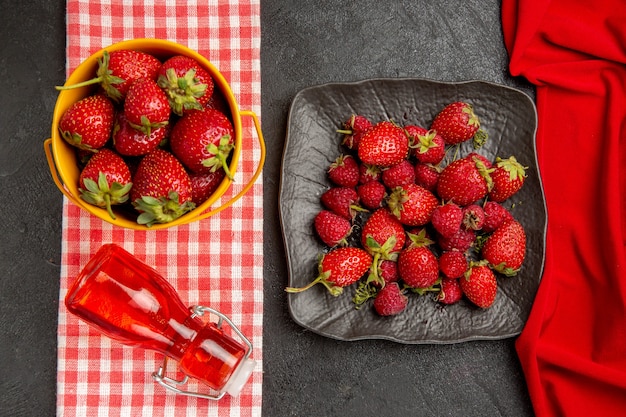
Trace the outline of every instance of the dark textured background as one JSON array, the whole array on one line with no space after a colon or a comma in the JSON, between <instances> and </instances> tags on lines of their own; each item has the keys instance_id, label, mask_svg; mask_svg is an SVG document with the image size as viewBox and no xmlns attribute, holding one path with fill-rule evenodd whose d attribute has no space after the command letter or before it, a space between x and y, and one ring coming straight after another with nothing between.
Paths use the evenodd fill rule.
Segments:
<instances>
[{"instance_id":1,"label":"dark textured background","mask_svg":"<svg viewBox=\"0 0 626 417\"><path fill-rule=\"evenodd\" d=\"M277 207L279 175L289 104L301 88L333 81L352 81L381 77L421 77L447 81L477 79L512 85L532 95L532 89L522 80L510 78L507 71L507 56L502 42L499 0L383 1L315 1L277 0L262 2L262 124L269 151L264 174L265 204L265 290L263 411L265 416L533 416L524 380L514 349L514 340L419 346L380 341L341 342L317 336L294 323L288 313L284 288L287 278ZM0 219L0 260L3 272L0 281L0 416L55 416L56 346L56 327L61 244L61 194L53 186L44 157L42 143L49 135L50 121L56 97L54 85L64 82L65 60L65 2L0 1L0 74L2 81L0 124Z\"/></svg>"}]
</instances>

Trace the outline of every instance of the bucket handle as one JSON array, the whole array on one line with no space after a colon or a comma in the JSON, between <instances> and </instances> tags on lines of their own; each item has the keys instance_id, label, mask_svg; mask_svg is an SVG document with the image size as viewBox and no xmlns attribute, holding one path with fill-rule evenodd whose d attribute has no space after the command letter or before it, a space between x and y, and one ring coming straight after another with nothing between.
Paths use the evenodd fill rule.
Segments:
<instances>
[{"instance_id":1,"label":"bucket handle","mask_svg":"<svg viewBox=\"0 0 626 417\"><path fill-rule=\"evenodd\" d=\"M260 123L257 116L254 112L246 110L241 110L239 115L252 117L257 134L261 153L256 170L250 179L241 190L240 192L231 198L231 199L220 206L208 211L202 213L195 217L189 219L187 223L205 219L229 207L247 193L254 184L261 173L263 168L266 154L266 147L262 132Z\"/></svg>"},{"instance_id":2,"label":"bucket handle","mask_svg":"<svg viewBox=\"0 0 626 417\"><path fill-rule=\"evenodd\" d=\"M44 141L44 149L46 157L49 167L52 178L54 182L60 191L71 201L75 204L81 208L82 204L77 197L72 194L65 186L61 180L54 159L51 148L52 146L52 138L49 138Z\"/></svg>"}]
</instances>

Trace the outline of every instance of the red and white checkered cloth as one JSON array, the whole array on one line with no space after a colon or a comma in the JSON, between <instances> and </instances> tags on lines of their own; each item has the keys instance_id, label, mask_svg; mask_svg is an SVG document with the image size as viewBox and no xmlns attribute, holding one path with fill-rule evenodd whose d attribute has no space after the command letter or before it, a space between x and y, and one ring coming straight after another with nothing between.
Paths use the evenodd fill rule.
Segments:
<instances>
[{"instance_id":1,"label":"red and white checkered cloth","mask_svg":"<svg viewBox=\"0 0 626 417\"><path fill-rule=\"evenodd\" d=\"M58 335L58 361L57 416L255 416L261 414L262 372L263 253L263 189L260 177L249 192L229 208L205 220L162 230L134 231L113 226L79 209L65 199L63 206L63 230ZM160 272L178 291L185 304L210 306L229 316L254 345L252 357L258 362L251 378L238 397L225 396L218 402L172 394L154 382L151 376L164 359L159 353L124 346L103 336L68 313L63 303L69 284L100 246L109 242L117 243ZM182 2L174 0L67 0L67 74L92 53L118 41L134 38L162 38L185 45L207 57L227 79L242 110L251 110L260 116L260 0L189 0ZM242 120L244 131L243 147L235 181L220 201L225 201L238 192L254 173L260 157L260 148L252 120Z\"/></svg>"}]
</instances>

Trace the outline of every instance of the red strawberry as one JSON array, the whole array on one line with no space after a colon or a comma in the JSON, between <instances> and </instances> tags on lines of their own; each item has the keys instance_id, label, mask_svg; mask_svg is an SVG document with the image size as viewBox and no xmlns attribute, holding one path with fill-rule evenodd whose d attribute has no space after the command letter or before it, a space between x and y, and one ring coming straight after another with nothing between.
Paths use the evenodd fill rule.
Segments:
<instances>
[{"instance_id":1,"label":"red strawberry","mask_svg":"<svg viewBox=\"0 0 626 417\"><path fill-rule=\"evenodd\" d=\"M481 308L487 308L491 306L495 300L497 292L497 280L492 270L485 264L480 263L471 265L465 275L458 280L462 291L469 301Z\"/></svg>"},{"instance_id":2,"label":"red strawberry","mask_svg":"<svg viewBox=\"0 0 626 417\"><path fill-rule=\"evenodd\" d=\"M486 201L483 208L485 215L485 220L483 224L482 230L487 233L491 233L497 229L504 221L513 219L512 214L504 207L500 204L496 202L492 201Z\"/></svg>"},{"instance_id":3,"label":"red strawberry","mask_svg":"<svg viewBox=\"0 0 626 417\"><path fill-rule=\"evenodd\" d=\"M391 189L413 183L415 182L415 170L413 165L406 159L399 163L383 171L382 172L382 181L384 185Z\"/></svg>"},{"instance_id":4,"label":"red strawberry","mask_svg":"<svg viewBox=\"0 0 626 417\"><path fill-rule=\"evenodd\" d=\"M463 227L474 230L478 230L482 229L485 219L485 215L484 210L480 205L472 204L463 208L463 219L462 221Z\"/></svg>"},{"instance_id":5,"label":"red strawberry","mask_svg":"<svg viewBox=\"0 0 626 417\"><path fill-rule=\"evenodd\" d=\"M205 202L215 191L219 186L225 177L225 173L223 169L219 169L213 172L196 174L192 173L190 177L192 189L192 202L197 206L198 206Z\"/></svg>"},{"instance_id":6,"label":"red strawberry","mask_svg":"<svg viewBox=\"0 0 626 417\"><path fill-rule=\"evenodd\" d=\"M386 195L386 189L384 185L378 181L370 181L366 183L361 185L357 189L357 193L361 203L365 208L373 210L381 207L383 203L384 199Z\"/></svg>"},{"instance_id":7,"label":"red strawberry","mask_svg":"<svg viewBox=\"0 0 626 417\"><path fill-rule=\"evenodd\" d=\"M439 177L437 185L437 193L442 200L454 202L461 206L466 206L486 196L492 185L492 181L490 175L490 171L478 157L466 157L452 162L444 168Z\"/></svg>"},{"instance_id":8,"label":"red strawberry","mask_svg":"<svg viewBox=\"0 0 626 417\"><path fill-rule=\"evenodd\" d=\"M430 164L423 164L419 163L415 165L415 183L431 191L435 191L440 173L441 169Z\"/></svg>"},{"instance_id":9,"label":"red strawberry","mask_svg":"<svg viewBox=\"0 0 626 417\"><path fill-rule=\"evenodd\" d=\"M138 166L133 179L133 186L131 190L131 200L135 209L141 213L137 219L138 223L150 226L156 223L169 223L195 207L192 201L192 188L189 176L180 162L170 153L158 148L145 155Z\"/></svg>"},{"instance_id":10,"label":"red strawberry","mask_svg":"<svg viewBox=\"0 0 626 417\"><path fill-rule=\"evenodd\" d=\"M117 152L125 156L138 156L147 154L158 146L165 138L168 131L168 126L152 129L149 135L132 127L128 122L124 113L119 111L116 118L112 136L114 146Z\"/></svg>"},{"instance_id":11,"label":"red strawberry","mask_svg":"<svg viewBox=\"0 0 626 417\"><path fill-rule=\"evenodd\" d=\"M378 266L379 270L379 276L384 280L385 284L398 281L399 278L398 273L398 267L397 262L389 260L382 260Z\"/></svg>"},{"instance_id":12,"label":"red strawberry","mask_svg":"<svg viewBox=\"0 0 626 417\"><path fill-rule=\"evenodd\" d=\"M517 220L509 220L503 224L491 234L483 244L481 252L484 259L497 271L507 276L513 276L518 272L522 265L525 258L526 244L526 235L523 227Z\"/></svg>"},{"instance_id":13,"label":"red strawberry","mask_svg":"<svg viewBox=\"0 0 626 417\"><path fill-rule=\"evenodd\" d=\"M123 101L132 83L138 79L145 78L156 80L157 72L162 64L157 58L150 54L144 52L132 50L118 50L112 52L104 51L102 57L98 61L98 69L95 78L69 86L57 87L58 90L70 89L99 83L107 95L112 99L118 102Z\"/></svg>"},{"instance_id":14,"label":"red strawberry","mask_svg":"<svg viewBox=\"0 0 626 417\"><path fill-rule=\"evenodd\" d=\"M100 150L91 157L82 171L79 177L80 195L82 199L88 203L96 206L105 208L112 219L116 219L111 207L112 205L123 204L128 200L130 188L132 187L130 170L122 157L111 150L105 148Z\"/></svg>"},{"instance_id":15,"label":"red strawberry","mask_svg":"<svg viewBox=\"0 0 626 417\"><path fill-rule=\"evenodd\" d=\"M463 211L456 203L446 203L435 208L432 213L431 222L436 231L442 236L448 238L457 233L461 226L463 219Z\"/></svg>"},{"instance_id":16,"label":"red strawberry","mask_svg":"<svg viewBox=\"0 0 626 417\"><path fill-rule=\"evenodd\" d=\"M428 130L420 126L411 125L405 126L405 130L409 137L412 153L420 163L439 164L443 159L445 155L445 143L442 137L435 130Z\"/></svg>"},{"instance_id":17,"label":"red strawberry","mask_svg":"<svg viewBox=\"0 0 626 417\"><path fill-rule=\"evenodd\" d=\"M344 287L354 284L362 277L369 268L372 262L372 258L367 252L360 248L354 247L340 247L332 250L323 256L318 264L319 273L318 277L305 286L300 288L292 287L287 287L286 291L290 293L296 293L304 291L319 283L325 286L332 296L339 296L343 291Z\"/></svg>"},{"instance_id":18,"label":"red strawberry","mask_svg":"<svg viewBox=\"0 0 626 417\"><path fill-rule=\"evenodd\" d=\"M433 210L440 204L436 196L431 192L416 184L409 184L402 187L398 187L393 190L388 200L388 206L392 213L399 219L402 224L409 226L419 226L427 224L431 219Z\"/></svg>"},{"instance_id":19,"label":"red strawberry","mask_svg":"<svg viewBox=\"0 0 626 417\"><path fill-rule=\"evenodd\" d=\"M314 220L314 227L318 236L327 246L332 247L339 245L346 246L347 244L347 238L351 231L351 222L340 216L328 210L321 210L316 216Z\"/></svg>"},{"instance_id":20,"label":"red strawberry","mask_svg":"<svg viewBox=\"0 0 626 417\"><path fill-rule=\"evenodd\" d=\"M486 139L486 134L480 128L480 123L479 119L475 114L473 108L470 104L462 102L453 102L446 106L435 117L430 128L436 131L444 140L447 145L454 145L468 140L476 136L475 143L482 145Z\"/></svg>"},{"instance_id":21,"label":"red strawberry","mask_svg":"<svg viewBox=\"0 0 626 417\"><path fill-rule=\"evenodd\" d=\"M353 115L343 124L343 128L336 132L344 134L342 142L343 145L352 150L357 150L362 136L373 126L369 119L362 115Z\"/></svg>"},{"instance_id":22,"label":"red strawberry","mask_svg":"<svg viewBox=\"0 0 626 417\"><path fill-rule=\"evenodd\" d=\"M438 235L436 240L442 250L446 251L457 250L463 252L469 249L475 241L476 237L475 231L461 227L455 234L449 237L445 237Z\"/></svg>"},{"instance_id":23,"label":"red strawberry","mask_svg":"<svg viewBox=\"0 0 626 417\"><path fill-rule=\"evenodd\" d=\"M468 261L464 253L456 250L442 252L439 258L439 264L440 270L446 277L451 279L460 278L464 274L467 269L468 265Z\"/></svg>"},{"instance_id":24,"label":"red strawberry","mask_svg":"<svg viewBox=\"0 0 626 417\"><path fill-rule=\"evenodd\" d=\"M463 294L460 285L459 279L442 278L440 290L435 299L436 301L441 303L445 305L451 305L456 303L461 300Z\"/></svg>"},{"instance_id":25,"label":"red strawberry","mask_svg":"<svg viewBox=\"0 0 626 417\"><path fill-rule=\"evenodd\" d=\"M518 162L513 155L507 159L496 158L495 169L490 175L493 181L493 187L489 193L489 199L496 202L503 202L518 192L522 187L526 177L525 169L528 169Z\"/></svg>"},{"instance_id":26,"label":"red strawberry","mask_svg":"<svg viewBox=\"0 0 626 417\"><path fill-rule=\"evenodd\" d=\"M393 259L404 246L406 238L405 230L403 226L396 217L391 214L387 209L382 208L373 212L371 216L368 218L363 226L361 234L361 243L368 253L381 255L383 259Z\"/></svg>"},{"instance_id":27,"label":"red strawberry","mask_svg":"<svg viewBox=\"0 0 626 417\"><path fill-rule=\"evenodd\" d=\"M437 258L428 246L410 245L409 247L402 250L398 258L398 270L399 276L409 287L416 288L428 288L435 284L439 276L439 267Z\"/></svg>"},{"instance_id":28,"label":"red strawberry","mask_svg":"<svg viewBox=\"0 0 626 417\"><path fill-rule=\"evenodd\" d=\"M210 109L202 111L196 111L187 113L179 119L172 129L170 143L172 151L189 170L196 173L214 171L222 167L227 176L232 179L227 160L234 147L234 130L231 122L220 110Z\"/></svg>"},{"instance_id":29,"label":"red strawberry","mask_svg":"<svg viewBox=\"0 0 626 417\"><path fill-rule=\"evenodd\" d=\"M171 110L167 97L163 91L154 80L147 78L142 78L133 82L128 90L123 106L125 115L127 120L130 125L150 136L153 129L160 128L168 124Z\"/></svg>"},{"instance_id":30,"label":"red strawberry","mask_svg":"<svg viewBox=\"0 0 626 417\"><path fill-rule=\"evenodd\" d=\"M370 128L361 139L358 149L358 156L363 163L375 165L382 167L389 167L399 163L406 158L409 150L408 139L402 128L399 127L388 121L383 121Z\"/></svg>"},{"instance_id":31,"label":"red strawberry","mask_svg":"<svg viewBox=\"0 0 626 417\"><path fill-rule=\"evenodd\" d=\"M209 101L213 93L214 87L214 82L210 74L193 58L181 55L175 55L166 60L160 68L157 74L157 83L165 92L168 98L172 111L178 115L182 115L185 110L196 109L202 109Z\"/></svg>"},{"instance_id":32,"label":"red strawberry","mask_svg":"<svg viewBox=\"0 0 626 417\"><path fill-rule=\"evenodd\" d=\"M408 298L402 291L395 281L384 286L377 294L372 305L377 313L382 316L391 316L396 315L405 310L408 303Z\"/></svg>"},{"instance_id":33,"label":"red strawberry","mask_svg":"<svg viewBox=\"0 0 626 417\"><path fill-rule=\"evenodd\" d=\"M324 192L321 196L320 199L323 205L328 209L338 215L348 220L353 220L357 211L364 211L359 205L359 198L357 193L353 188L341 187L333 187Z\"/></svg>"},{"instance_id":34,"label":"red strawberry","mask_svg":"<svg viewBox=\"0 0 626 417\"><path fill-rule=\"evenodd\" d=\"M358 185L360 175L358 162L350 155L345 155L341 154L329 167L328 172L329 179L335 184L339 186L352 188Z\"/></svg>"},{"instance_id":35,"label":"red strawberry","mask_svg":"<svg viewBox=\"0 0 626 417\"><path fill-rule=\"evenodd\" d=\"M370 181L381 181L381 172L380 168L374 165L367 164L361 163L359 166L360 177L359 178L359 183L362 184L366 183Z\"/></svg>"},{"instance_id":36,"label":"red strawberry","mask_svg":"<svg viewBox=\"0 0 626 417\"><path fill-rule=\"evenodd\" d=\"M64 113L59 122L59 130L62 137L71 145L89 151L94 151L104 146L110 137L114 121L115 110L112 102L105 96L101 94L96 94L82 99L72 104Z\"/></svg>"}]
</instances>

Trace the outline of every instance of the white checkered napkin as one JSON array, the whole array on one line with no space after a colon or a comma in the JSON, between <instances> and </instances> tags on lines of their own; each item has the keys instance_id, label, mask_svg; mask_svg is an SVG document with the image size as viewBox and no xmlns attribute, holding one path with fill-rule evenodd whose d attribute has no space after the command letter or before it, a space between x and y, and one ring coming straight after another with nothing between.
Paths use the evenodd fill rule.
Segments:
<instances>
[{"instance_id":1,"label":"white checkered napkin","mask_svg":"<svg viewBox=\"0 0 626 417\"><path fill-rule=\"evenodd\" d=\"M256 416L261 414L262 388L263 234L263 185L260 177L249 192L229 208L205 220L162 230L138 231L117 228L79 209L65 198L63 208L62 260L58 332L58 360L57 415L62 416ZM218 402L172 394L153 382L151 375L162 362L161 354L124 346L101 335L68 313L63 303L69 284L100 246L109 242L117 243L157 270L176 288L185 304L210 306L229 316L255 346L252 357L258 362L251 378L238 397L225 396ZM240 108L260 114L260 0L196 1L67 0L67 71L68 75L79 63L97 50L119 41L134 38L160 38L180 43L200 52L216 66L229 82ZM234 183L220 200L225 201L239 192L257 168L260 150L252 121L243 119L244 143ZM193 382L188 389L203 389Z\"/></svg>"}]
</instances>

